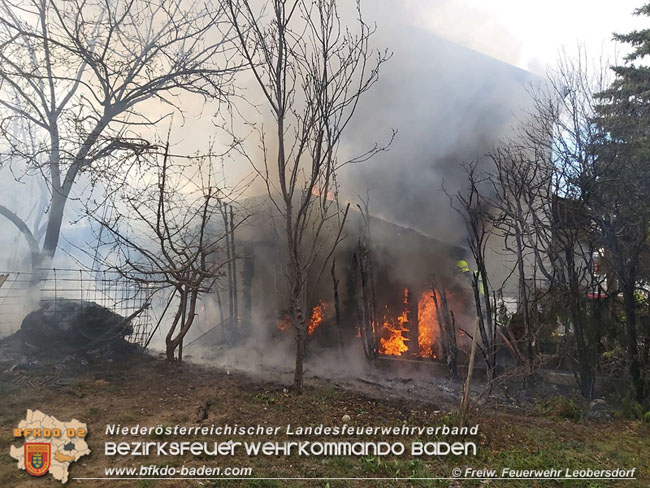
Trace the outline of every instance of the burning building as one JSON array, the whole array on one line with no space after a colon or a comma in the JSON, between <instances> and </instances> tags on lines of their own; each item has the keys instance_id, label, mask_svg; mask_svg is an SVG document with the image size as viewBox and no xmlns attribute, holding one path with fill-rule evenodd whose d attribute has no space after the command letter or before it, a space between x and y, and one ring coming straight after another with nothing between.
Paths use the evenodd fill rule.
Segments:
<instances>
[{"instance_id":1,"label":"burning building","mask_svg":"<svg viewBox=\"0 0 650 488\"><path fill-rule=\"evenodd\" d=\"M344 228L345 238L337 247L326 272L313 275L308 285L309 295L307 328L311 348L333 348L357 343L362 345L368 357L395 357L418 360L438 360L444 356L445 321L454 320L459 324L471 322L471 293L455 273L455 262L467 254L464 249L424 235L414 230L391 223L376 217L367 218L360 211L350 210ZM245 255L238 294L244 299L236 323L246 337L256 337L263 341L281 340L293 337L293 326L287 309L288 295L283 268L285 260L285 244L274 236L273 217L260 210L238 230L238 249ZM224 342L223 327L218 327L201 339L202 344ZM364 234L369 231L370 239Z\"/></svg>"},{"instance_id":2,"label":"burning building","mask_svg":"<svg viewBox=\"0 0 650 488\"><path fill-rule=\"evenodd\" d=\"M309 284L308 321L311 347L330 347L357 340L362 343L367 357L383 356L426 360L444 359L445 335L451 322L460 347L465 339L463 330L475 319L473 297L467 278L455 274L458 259L469 260L463 223L450 206L443 188L451 193L462 187L464 175L460 163L472 160L489 165L485 154L510 132L530 104L529 88L540 81L530 73L415 29L409 33L387 32L386 43L395 47L395 56L382 72L382 80L359 108L357 124L350 132L355 138L342 142L342 157L361 153L392 126L400 131L391 148L364 165L353 165L340 176L340 197L357 203L359 194L369 190L372 216L369 225L371 236L364 245L363 216L352 205L344 230L345 238L333 255L335 267L333 276L329 266ZM243 258L237 281L244 306L236 320L251 327L250 336L264 331L267 337L290 336L291 322L288 315L285 271L286 249L272 222L276 216L264 202L247 207L257 209L237 234L237 251ZM502 248L504 244L494 241L490 246L489 271L498 282L507 282L503 290L517 296L516 275L512 273L512 260Z\"/></svg>"}]
</instances>

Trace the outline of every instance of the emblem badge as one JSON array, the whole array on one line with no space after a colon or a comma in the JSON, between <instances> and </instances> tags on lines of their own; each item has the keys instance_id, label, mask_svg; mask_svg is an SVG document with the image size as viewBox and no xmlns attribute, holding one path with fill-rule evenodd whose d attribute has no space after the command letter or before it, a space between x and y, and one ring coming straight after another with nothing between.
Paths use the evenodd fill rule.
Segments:
<instances>
[{"instance_id":1,"label":"emblem badge","mask_svg":"<svg viewBox=\"0 0 650 488\"><path fill-rule=\"evenodd\" d=\"M51 457L51 445L48 443L24 443L24 459L26 471L33 476L42 476L49 470Z\"/></svg>"}]
</instances>

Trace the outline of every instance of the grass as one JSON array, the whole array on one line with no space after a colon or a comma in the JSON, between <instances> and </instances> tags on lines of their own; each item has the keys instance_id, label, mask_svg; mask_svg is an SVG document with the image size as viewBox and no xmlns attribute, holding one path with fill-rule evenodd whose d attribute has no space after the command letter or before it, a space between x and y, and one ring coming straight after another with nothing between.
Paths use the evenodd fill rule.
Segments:
<instances>
[{"instance_id":1,"label":"grass","mask_svg":"<svg viewBox=\"0 0 650 488\"><path fill-rule=\"evenodd\" d=\"M549 399L527 412L484 411L479 420L478 451L476 457L453 456L347 457L288 457L236 455L232 458L211 458L204 456L124 458L117 456L108 460L102 453L106 423L149 426L194 425L194 412L199 405L210 402L206 425L319 425L340 425L342 416L350 415L352 425L373 426L399 426L405 423L416 426L456 425L456 415L437 406L397 399L376 399L318 382L310 383L302 397L287 393L281 385L251 380L243 376L188 365L170 366L156 360L141 358L114 365L93 364L80 374L112 373L120 377L120 387L89 381L80 383L83 395L78 397L57 389L24 387L24 382L9 374L0 374L0 391L12 391L11 400L0 402L1 433L0 438L0 487L61 486L49 476L36 479L16 469L15 461L8 456L9 444L19 445L11 436L11 428L17 424L27 408L39 409L62 420L76 418L88 424L90 434L87 440L93 453L70 466L71 478L101 476L105 466L128 466L136 464L251 467L254 477L409 478L401 482L392 481L374 482L325 480L321 482L292 482L291 486L460 486L449 481L416 480L412 478L448 477L454 468L491 468L500 473L503 468L523 469L544 468L637 468L637 480L623 486L650 486L650 424L638 420L618 419L606 421L584 421L578 401L558 397ZM463 482L462 486L574 486L596 487L616 486L616 482L566 482L510 481L506 484L477 480ZM108 487L199 486L171 481L140 480L136 481L97 481L91 486ZM279 480L239 480L235 481L204 481L204 486L274 487L287 485ZM115 441L152 440L168 441L177 440L222 441L226 438L200 437L176 438L151 435L139 440L129 436L110 438ZM380 438L354 438L328 437L308 440L388 440ZM235 440L261 441L267 438L235 436ZM396 437L389 439L409 443L415 439ZM301 440L280 435L276 440ZM423 441L446 440L421 436Z\"/></svg>"},{"instance_id":2,"label":"grass","mask_svg":"<svg viewBox=\"0 0 650 488\"><path fill-rule=\"evenodd\" d=\"M547 400L539 403L536 405L536 409L539 414L560 420L570 420L576 422L582 419L584 412L584 408L576 399L559 396L554 396Z\"/></svg>"}]
</instances>

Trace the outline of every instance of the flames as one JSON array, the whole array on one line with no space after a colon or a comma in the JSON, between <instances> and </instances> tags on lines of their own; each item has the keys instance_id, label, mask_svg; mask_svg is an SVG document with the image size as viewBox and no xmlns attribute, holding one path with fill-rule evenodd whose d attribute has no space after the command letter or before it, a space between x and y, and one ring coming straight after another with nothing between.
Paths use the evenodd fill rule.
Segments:
<instances>
[{"instance_id":1,"label":"flames","mask_svg":"<svg viewBox=\"0 0 650 488\"><path fill-rule=\"evenodd\" d=\"M440 295L429 289L417 295L417 303L413 302L414 298L410 289L405 288L402 293L402 298L398 306L391 307L385 305L381 319L381 324L377 331L379 338L378 352L383 355L417 358L438 358L437 347L439 343L441 330L436 302L440 303ZM321 301L312 309L306 324L308 335L313 335L326 319L327 315L332 307L332 302ZM294 327L289 313L284 313L277 322L277 329L286 333ZM361 328L357 325L355 333L357 338L361 337Z\"/></svg>"},{"instance_id":2,"label":"flames","mask_svg":"<svg viewBox=\"0 0 650 488\"><path fill-rule=\"evenodd\" d=\"M327 306L327 304L321 301L320 303L313 308L312 313L309 320L307 324L308 330L308 334L312 335L322 322L324 317Z\"/></svg>"},{"instance_id":3,"label":"flames","mask_svg":"<svg viewBox=\"0 0 650 488\"><path fill-rule=\"evenodd\" d=\"M311 336L322 323L328 308L328 304L321 300L312 310L307 325L308 334ZM293 326L291 318L288 313L284 313L280 319L278 320L277 327L281 332L289 331Z\"/></svg>"},{"instance_id":4,"label":"flames","mask_svg":"<svg viewBox=\"0 0 650 488\"><path fill-rule=\"evenodd\" d=\"M280 319L278 320L277 327L279 330L284 332L290 330L292 327L292 323L290 315L288 313L284 313Z\"/></svg>"},{"instance_id":5,"label":"flames","mask_svg":"<svg viewBox=\"0 0 650 488\"><path fill-rule=\"evenodd\" d=\"M411 329L414 325L411 318L411 298L409 290L405 288L403 295L401 312L395 317L390 312L388 306L385 307L380 332L379 354L398 356L406 355L410 350L409 346ZM417 351L415 355L424 358L437 358L434 348L440 336L440 327L433 291L429 290L422 293L417 304Z\"/></svg>"},{"instance_id":6,"label":"flames","mask_svg":"<svg viewBox=\"0 0 650 488\"><path fill-rule=\"evenodd\" d=\"M436 306L436 302L434 299L433 291L427 291L422 294L418 304L418 356L423 357L430 357L437 358L437 354L434 351L435 340L440 337L440 325L438 319L438 312ZM435 291L438 302L440 301L439 295Z\"/></svg>"},{"instance_id":7,"label":"flames","mask_svg":"<svg viewBox=\"0 0 650 488\"><path fill-rule=\"evenodd\" d=\"M400 356L404 352L408 351L408 347L407 343L409 340L407 336L409 329L409 291L405 288L402 301L403 307L402 312L398 315L396 319L391 318L389 313L388 306L385 307L383 319L383 325L380 332L383 337L380 337L379 352L383 354Z\"/></svg>"},{"instance_id":8,"label":"flames","mask_svg":"<svg viewBox=\"0 0 650 488\"><path fill-rule=\"evenodd\" d=\"M312 190L311 194L317 197L323 197L327 200L330 201L334 201L335 197L335 195L329 188L326 192L325 189L318 185L316 185Z\"/></svg>"}]
</instances>

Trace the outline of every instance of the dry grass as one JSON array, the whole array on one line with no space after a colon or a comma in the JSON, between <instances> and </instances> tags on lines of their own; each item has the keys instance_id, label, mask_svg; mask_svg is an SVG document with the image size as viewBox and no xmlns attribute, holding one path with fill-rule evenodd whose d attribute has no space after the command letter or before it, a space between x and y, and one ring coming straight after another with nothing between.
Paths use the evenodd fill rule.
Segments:
<instances>
[{"instance_id":1,"label":"dry grass","mask_svg":"<svg viewBox=\"0 0 650 488\"><path fill-rule=\"evenodd\" d=\"M254 381L244 376L188 365L172 365L147 357L135 357L118 364L101 363L56 370L49 366L0 375L0 421L2 426L0 441L0 487L61 486L49 476L36 479L17 469L8 454L13 429L28 408L41 410L62 420L76 418L88 424L90 434L87 440L93 452L70 467L71 486L141 487L166 486L285 486L286 482L241 480L237 481L74 481L78 477L102 476L105 465L162 464L197 466L208 464L252 467L254 476L275 477L416 477L449 476L453 467L572 468L637 467L639 479L624 486L650 486L650 434L647 424L627 421L587 422L564 421L534 413L520 414L485 412L480 420L480 444L477 458L453 457L412 458L405 456L396 459L297 457L286 458L237 456L233 459L212 461L188 455L183 458L107 458L102 454L106 423L153 425L194 425L198 407L209 400L208 424L270 425L313 424L340 425L343 414L349 414L354 425L438 425L455 421L452 413L437 410L437 406L403 401L373 399L320 382L308 386L304 395L296 397L277 384ZM292 483L307 486L445 486L450 483L410 480L399 482L327 481ZM42 379L58 375L73 379L40 385ZM581 484L573 482L570 486L613 486L597 482ZM538 486L557 486L553 481ZM497 481L483 484L496 487ZM480 486L478 481L465 486ZM532 486L529 481L518 486ZM517 486L513 481L506 486Z\"/></svg>"}]
</instances>

